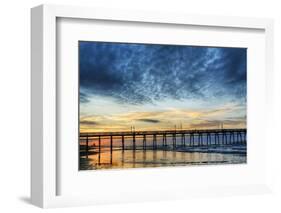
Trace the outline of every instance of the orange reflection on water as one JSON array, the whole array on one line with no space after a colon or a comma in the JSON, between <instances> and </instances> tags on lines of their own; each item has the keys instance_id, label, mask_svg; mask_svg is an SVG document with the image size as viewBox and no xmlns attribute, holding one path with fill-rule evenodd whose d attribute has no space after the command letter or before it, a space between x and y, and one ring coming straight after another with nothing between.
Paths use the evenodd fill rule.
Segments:
<instances>
[{"instance_id":1,"label":"orange reflection on water","mask_svg":"<svg viewBox=\"0 0 281 213\"><path fill-rule=\"evenodd\" d=\"M193 152L168 151L162 150L125 150L115 149L111 152L109 148L104 148L99 155L98 151L97 153L93 152L87 156L82 156L80 159L80 169L83 170L95 169L128 168L140 168L151 167L174 166L194 165L223 164L229 164L246 163L246 155L232 154L215 153Z\"/></svg>"}]
</instances>

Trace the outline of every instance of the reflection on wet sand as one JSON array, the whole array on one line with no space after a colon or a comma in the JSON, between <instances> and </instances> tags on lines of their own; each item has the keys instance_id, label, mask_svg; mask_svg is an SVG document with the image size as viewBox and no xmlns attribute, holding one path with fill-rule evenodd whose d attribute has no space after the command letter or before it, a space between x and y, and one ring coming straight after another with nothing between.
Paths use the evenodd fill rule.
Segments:
<instances>
[{"instance_id":1,"label":"reflection on wet sand","mask_svg":"<svg viewBox=\"0 0 281 213\"><path fill-rule=\"evenodd\" d=\"M80 156L80 170L102 169L119 168L133 168L150 167L173 166L193 165L216 164L229 164L246 163L246 154L243 152L239 153L233 152L226 153L214 152L201 152L197 150L193 152L165 150L136 150L106 149L99 152L93 152L86 156Z\"/></svg>"}]
</instances>

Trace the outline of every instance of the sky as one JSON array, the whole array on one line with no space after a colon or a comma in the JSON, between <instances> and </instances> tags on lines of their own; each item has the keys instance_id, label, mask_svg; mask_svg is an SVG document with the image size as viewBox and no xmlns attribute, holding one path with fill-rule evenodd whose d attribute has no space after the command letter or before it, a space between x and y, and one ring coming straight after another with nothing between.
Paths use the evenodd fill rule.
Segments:
<instances>
[{"instance_id":1,"label":"sky","mask_svg":"<svg viewBox=\"0 0 281 213\"><path fill-rule=\"evenodd\" d=\"M211 129L224 127L225 128L246 128L247 50L246 48L229 48L149 44L140 44L80 41L79 46L80 107L80 132L97 132L130 131L132 126L138 131L153 130L186 129Z\"/></svg>"}]
</instances>

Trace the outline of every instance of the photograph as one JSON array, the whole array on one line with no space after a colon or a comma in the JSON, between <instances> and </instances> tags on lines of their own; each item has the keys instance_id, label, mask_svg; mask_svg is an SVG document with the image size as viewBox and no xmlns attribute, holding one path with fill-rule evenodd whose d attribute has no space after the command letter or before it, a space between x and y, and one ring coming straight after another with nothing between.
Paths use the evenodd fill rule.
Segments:
<instances>
[{"instance_id":1,"label":"photograph","mask_svg":"<svg viewBox=\"0 0 281 213\"><path fill-rule=\"evenodd\" d=\"M78 47L79 111L77 116L79 120L78 144L79 148L78 158L79 170L121 169L184 166L243 164L247 164L247 48L180 45L168 44L128 43L93 41L78 41Z\"/></svg>"}]
</instances>

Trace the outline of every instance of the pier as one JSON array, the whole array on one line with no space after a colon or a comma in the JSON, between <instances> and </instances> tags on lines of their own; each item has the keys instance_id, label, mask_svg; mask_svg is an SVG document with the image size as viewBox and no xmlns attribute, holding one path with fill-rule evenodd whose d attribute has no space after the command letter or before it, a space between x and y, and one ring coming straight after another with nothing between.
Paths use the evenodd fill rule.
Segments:
<instances>
[{"instance_id":1,"label":"pier","mask_svg":"<svg viewBox=\"0 0 281 213\"><path fill-rule=\"evenodd\" d=\"M80 133L80 146L83 145L84 149L80 148L80 152L85 151L87 157L90 150L94 148L96 152L101 153L101 148L104 147L108 148L112 155L113 149L117 148L123 150L145 150L150 149L155 150L159 149L164 150L175 150L179 147L205 147L218 146L233 145L246 144L247 138L247 129L208 129L200 130L176 130L154 131L137 131L115 132L102 132ZM107 145L103 145L103 143Z\"/></svg>"}]
</instances>

